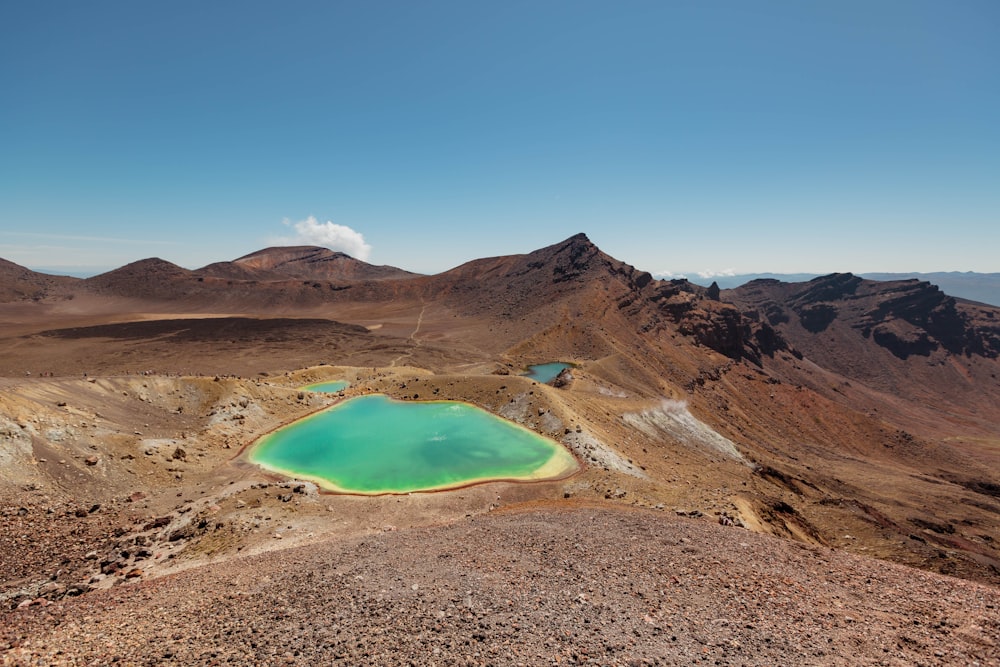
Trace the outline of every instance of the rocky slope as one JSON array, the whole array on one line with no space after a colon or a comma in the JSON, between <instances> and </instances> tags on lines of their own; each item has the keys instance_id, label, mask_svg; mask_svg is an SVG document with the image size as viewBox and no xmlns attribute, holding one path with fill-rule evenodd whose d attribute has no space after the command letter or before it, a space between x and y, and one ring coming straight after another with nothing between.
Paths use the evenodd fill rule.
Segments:
<instances>
[{"instance_id":1,"label":"rocky slope","mask_svg":"<svg viewBox=\"0 0 1000 667\"><path fill-rule=\"evenodd\" d=\"M255 556L43 606L31 606L7 615L0 634L0 658L7 664L280 664L547 665L551 664L892 665L1000 665L1000 591L993 588L688 519L671 518L660 513L576 509L499 512L454 525L377 533Z\"/></svg>"},{"instance_id":2,"label":"rocky slope","mask_svg":"<svg viewBox=\"0 0 1000 667\"><path fill-rule=\"evenodd\" d=\"M61 288L74 284L79 279L63 276L55 276L37 272L0 258L0 303L30 300L37 301L51 296Z\"/></svg>"},{"instance_id":3,"label":"rocky slope","mask_svg":"<svg viewBox=\"0 0 1000 667\"><path fill-rule=\"evenodd\" d=\"M529 332L519 325L512 330L521 336L562 322L583 328L592 323L609 323L612 338L624 334L630 338L635 334L654 340L659 337L679 334L734 360L748 358L758 361L762 352L769 353L783 345L766 324L743 318L737 308L719 300L719 289L704 288L684 280L661 281L605 254L582 233L564 241L528 254L476 260L428 279L424 298L442 300L463 313L488 316L502 324L530 322ZM610 338L592 329L588 335L593 338Z\"/></svg>"},{"instance_id":4,"label":"rocky slope","mask_svg":"<svg viewBox=\"0 0 1000 667\"><path fill-rule=\"evenodd\" d=\"M140 299L159 298L182 298L190 292L196 279L194 272L159 258L148 258L131 263L119 268L82 280L82 286L96 293Z\"/></svg>"},{"instance_id":5,"label":"rocky slope","mask_svg":"<svg viewBox=\"0 0 1000 667\"><path fill-rule=\"evenodd\" d=\"M915 281L875 282L847 274L834 274L802 283L781 283L769 280L754 281L722 295L774 328L801 355L825 369L878 390L937 406L946 403L981 406L987 410L1000 389L995 373L1000 352L1000 308L950 298L930 283Z\"/></svg>"},{"instance_id":6,"label":"rocky slope","mask_svg":"<svg viewBox=\"0 0 1000 667\"><path fill-rule=\"evenodd\" d=\"M911 356L929 357L939 351L956 355L995 358L1000 355L1000 322L996 308L962 301L946 295L930 283L913 280L878 282L863 279L851 274L833 274L802 283L782 283L771 280L754 281L734 290L727 291L726 296L742 306L762 312L770 324L788 332L795 342L812 350L811 339L802 333L821 334L836 321L849 327L903 361Z\"/></svg>"},{"instance_id":7,"label":"rocky slope","mask_svg":"<svg viewBox=\"0 0 1000 667\"><path fill-rule=\"evenodd\" d=\"M412 277L416 274L387 265L376 266L353 258L346 254L315 246L293 246L268 248L239 258L230 263L247 271L308 280L325 280L339 282L398 279ZM214 271L219 270L219 265L212 265ZM202 272L209 272L207 266Z\"/></svg>"}]
</instances>

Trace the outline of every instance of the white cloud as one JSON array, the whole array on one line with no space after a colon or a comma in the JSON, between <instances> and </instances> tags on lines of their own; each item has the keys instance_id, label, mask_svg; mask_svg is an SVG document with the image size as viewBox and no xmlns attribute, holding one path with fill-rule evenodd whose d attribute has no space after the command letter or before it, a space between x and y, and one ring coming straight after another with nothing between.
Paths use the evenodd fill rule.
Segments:
<instances>
[{"instance_id":1,"label":"white cloud","mask_svg":"<svg viewBox=\"0 0 1000 667\"><path fill-rule=\"evenodd\" d=\"M688 279L691 274L703 280L711 279L721 277L730 277L738 275L735 269L729 268L719 271L712 270L698 271L691 273L675 272L664 270L657 272L652 272L655 278L667 280L674 279Z\"/></svg>"},{"instance_id":2,"label":"white cloud","mask_svg":"<svg viewBox=\"0 0 1000 667\"><path fill-rule=\"evenodd\" d=\"M669 271L664 270L657 272L652 272L652 274L655 278L663 280L680 279L686 279L687 275L683 273L676 273Z\"/></svg>"},{"instance_id":3,"label":"white cloud","mask_svg":"<svg viewBox=\"0 0 1000 667\"><path fill-rule=\"evenodd\" d=\"M358 260L365 261L369 259L372 249L370 245L366 243L362 234L345 225L336 224L330 221L320 223L313 215L306 219L294 223L288 219L283 220L283 224L292 227L296 233L295 237L278 239L280 243L290 245L316 245L326 247L335 251L343 252Z\"/></svg>"},{"instance_id":4,"label":"white cloud","mask_svg":"<svg viewBox=\"0 0 1000 667\"><path fill-rule=\"evenodd\" d=\"M697 272L698 276L704 279L720 277L731 277L737 275L735 269L730 268L719 271L714 271L710 270Z\"/></svg>"}]
</instances>

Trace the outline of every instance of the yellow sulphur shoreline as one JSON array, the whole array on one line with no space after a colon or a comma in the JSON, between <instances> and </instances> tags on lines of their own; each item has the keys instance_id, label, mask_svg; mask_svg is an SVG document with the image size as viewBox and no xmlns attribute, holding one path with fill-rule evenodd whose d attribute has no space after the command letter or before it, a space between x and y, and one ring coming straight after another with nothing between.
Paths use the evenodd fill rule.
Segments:
<instances>
[{"instance_id":1,"label":"yellow sulphur shoreline","mask_svg":"<svg viewBox=\"0 0 1000 667\"><path fill-rule=\"evenodd\" d=\"M394 486L390 483L383 487L371 488L374 484L362 482L363 489L339 483L321 474L315 474L262 460L257 454L261 450L260 445L279 431L313 419L319 419L346 406L356 399L351 399L300 418L262 436L249 445L246 450L246 460L270 472L291 478L309 481L329 493L366 496L395 495L452 490L492 482L526 483L564 479L581 470L581 464L564 445L523 426L502 418L471 403L451 400L411 401L399 401L382 394L367 394L369 398L379 397L386 400L386 406L397 407L401 405L435 405L462 406L496 420L506 427L520 431L534 439L540 440L552 447L552 454L539 466L529 472L512 474L500 472L494 475L487 474L471 476L438 484L423 484L418 481L411 486L405 484Z\"/></svg>"}]
</instances>

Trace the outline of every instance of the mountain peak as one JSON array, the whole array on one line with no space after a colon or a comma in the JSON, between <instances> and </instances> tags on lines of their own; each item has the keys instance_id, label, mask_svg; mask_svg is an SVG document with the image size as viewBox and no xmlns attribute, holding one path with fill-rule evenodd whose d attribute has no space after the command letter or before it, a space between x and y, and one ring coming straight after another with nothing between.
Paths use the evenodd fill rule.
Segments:
<instances>
[{"instance_id":1,"label":"mountain peak","mask_svg":"<svg viewBox=\"0 0 1000 667\"><path fill-rule=\"evenodd\" d=\"M335 281L356 280L381 280L411 277L415 274L390 266L375 266L354 258L344 253L317 246L289 246L285 247L271 247L242 256L231 263L244 269L292 278L308 280L331 280Z\"/></svg>"},{"instance_id":2,"label":"mountain peak","mask_svg":"<svg viewBox=\"0 0 1000 667\"><path fill-rule=\"evenodd\" d=\"M336 257L352 258L344 253L336 252L328 248L317 246L305 245L301 246L273 246L253 252L235 259L233 263L256 268L273 268L278 265L291 261L322 259Z\"/></svg>"},{"instance_id":3,"label":"mountain peak","mask_svg":"<svg viewBox=\"0 0 1000 667\"><path fill-rule=\"evenodd\" d=\"M567 238L561 242L548 247L561 249L570 248L576 249L581 252L591 250L600 252L599 248L591 241L585 233L579 233Z\"/></svg>"},{"instance_id":4,"label":"mountain peak","mask_svg":"<svg viewBox=\"0 0 1000 667\"><path fill-rule=\"evenodd\" d=\"M542 270L551 273L552 281L557 283L581 277L596 270L602 272L610 268L617 269L621 263L606 255L582 233L570 237L563 241L534 251L524 256L525 268L533 271Z\"/></svg>"},{"instance_id":5,"label":"mountain peak","mask_svg":"<svg viewBox=\"0 0 1000 667\"><path fill-rule=\"evenodd\" d=\"M110 271L86 279L82 282L90 289L102 293L138 297L160 297L174 294L166 287L180 284L192 278L193 272L160 258L154 257L136 261Z\"/></svg>"},{"instance_id":6,"label":"mountain peak","mask_svg":"<svg viewBox=\"0 0 1000 667\"><path fill-rule=\"evenodd\" d=\"M153 257L135 261L113 270L85 279L89 282L101 282L102 278L110 277L140 275L147 276L161 274L181 275L191 273L187 270L173 263L158 257Z\"/></svg>"}]
</instances>

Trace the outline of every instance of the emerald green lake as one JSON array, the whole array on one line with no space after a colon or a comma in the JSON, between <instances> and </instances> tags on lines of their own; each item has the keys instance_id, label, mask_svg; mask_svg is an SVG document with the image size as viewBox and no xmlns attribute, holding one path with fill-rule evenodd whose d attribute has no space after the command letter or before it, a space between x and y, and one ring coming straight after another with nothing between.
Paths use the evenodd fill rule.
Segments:
<instances>
[{"instance_id":1,"label":"emerald green lake","mask_svg":"<svg viewBox=\"0 0 1000 667\"><path fill-rule=\"evenodd\" d=\"M302 389L315 392L336 393L344 390L349 386L349 382L342 380L336 381L328 381L316 383L304 386Z\"/></svg>"},{"instance_id":2,"label":"emerald green lake","mask_svg":"<svg viewBox=\"0 0 1000 667\"><path fill-rule=\"evenodd\" d=\"M272 471L310 480L329 490L363 494L401 493L458 487L488 480L536 480L562 477L578 469L574 457L557 443L469 404L449 401L395 401L381 394L354 398L286 426L258 440L249 452L249 461Z\"/></svg>"},{"instance_id":3,"label":"emerald green lake","mask_svg":"<svg viewBox=\"0 0 1000 667\"><path fill-rule=\"evenodd\" d=\"M564 369L571 368L571 364L560 362L553 362L529 366L526 376L539 382L544 384L549 382L556 378Z\"/></svg>"}]
</instances>

